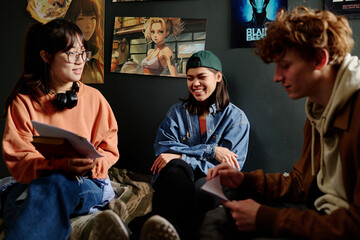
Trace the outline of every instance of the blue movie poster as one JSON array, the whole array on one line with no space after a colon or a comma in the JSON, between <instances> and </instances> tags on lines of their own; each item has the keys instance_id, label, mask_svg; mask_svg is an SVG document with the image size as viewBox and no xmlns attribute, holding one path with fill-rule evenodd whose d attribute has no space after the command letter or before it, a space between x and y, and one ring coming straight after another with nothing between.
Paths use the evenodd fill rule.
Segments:
<instances>
[{"instance_id":1,"label":"blue movie poster","mask_svg":"<svg viewBox=\"0 0 360 240\"><path fill-rule=\"evenodd\" d=\"M287 0L231 0L231 44L233 48L244 47L253 47L254 42L262 38L266 35L266 30L265 23L271 21L275 20L277 12L281 9L287 9Z\"/></svg>"}]
</instances>

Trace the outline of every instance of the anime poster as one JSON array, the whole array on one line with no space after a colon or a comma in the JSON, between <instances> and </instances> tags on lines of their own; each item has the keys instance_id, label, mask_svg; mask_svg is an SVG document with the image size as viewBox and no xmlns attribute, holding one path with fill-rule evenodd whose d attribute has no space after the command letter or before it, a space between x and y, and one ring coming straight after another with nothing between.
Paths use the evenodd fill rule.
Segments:
<instances>
[{"instance_id":1,"label":"anime poster","mask_svg":"<svg viewBox=\"0 0 360 240\"><path fill-rule=\"evenodd\" d=\"M42 23L46 23L54 19L63 18L75 23L80 27L84 34L88 44L88 49L93 53L90 61L85 64L83 75L83 81L86 83L104 83L104 51L103 53L104 45L104 13L105 0L28 0L27 10L34 19Z\"/></svg>"},{"instance_id":2,"label":"anime poster","mask_svg":"<svg viewBox=\"0 0 360 240\"><path fill-rule=\"evenodd\" d=\"M155 1L153 0L112 0L112 2L127 2L140 1Z\"/></svg>"},{"instance_id":3,"label":"anime poster","mask_svg":"<svg viewBox=\"0 0 360 240\"><path fill-rule=\"evenodd\" d=\"M153 75L179 77L186 77L186 62L193 53L205 49L206 31L207 19L190 19L167 17L115 17L111 61L111 72L120 73Z\"/></svg>"},{"instance_id":4,"label":"anime poster","mask_svg":"<svg viewBox=\"0 0 360 240\"><path fill-rule=\"evenodd\" d=\"M360 18L360 0L325 0L325 9L326 9L333 12L334 13L339 15L343 15L350 19L356 19Z\"/></svg>"},{"instance_id":5,"label":"anime poster","mask_svg":"<svg viewBox=\"0 0 360 240\"><path fill-rule=\"evenodd\" d=\"M277 12L281 9L287 9L287 0L231 0L231 44L233 48L242 47L253 47L254 42L262 38L266 35L266 30L265 23L271 21L275 20Z\"/></svg>"},{"instance_id":6,"label":"anime poster","mask_svg":"<svg viewBox=\"0 0 360 240\"><path fill-rule=\"evenodd\" d=\"M127 2L142 1L162 1L160 0L112 0L112 2ZM166 0L169 1L178 1L176 0Z\"/></svg>"}]
</instances>

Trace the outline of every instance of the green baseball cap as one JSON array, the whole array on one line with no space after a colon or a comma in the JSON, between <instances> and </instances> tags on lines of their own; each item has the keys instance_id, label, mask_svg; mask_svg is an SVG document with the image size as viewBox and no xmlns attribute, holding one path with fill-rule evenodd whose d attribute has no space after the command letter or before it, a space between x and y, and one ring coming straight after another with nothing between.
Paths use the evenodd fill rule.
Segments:
<instances>
[{"instance_id":1,"label":"green baseball cap","mask_svg":"<svg viewBox=\"0 0 360 240\"><path fill-rule=\"evenodd\" d=\"M216 70L222 72L222 66L220 59L214 54L211 51L205 50L194 53L187 62L186 69L186 73L189 71L187 70L191 68L204 67L211 68ZM223 73L222 73L225 84L227 84L227 81Z\"/></svg>"},{"instance_id":2,"label":"green baseball cap","mask_svg":"<svg viewBox=\"0 0 360 240\"><path fill-rule=\"evenodd\" d=\"M222 66L220 61L218 57L210 51L206 50L202 51L200 51L195 53L191 56L187 62L186 69L186 74L188 70L188 69L192 68L203 67L212 68L218 71L222 72Z\"/></svg>"}]
</instances>

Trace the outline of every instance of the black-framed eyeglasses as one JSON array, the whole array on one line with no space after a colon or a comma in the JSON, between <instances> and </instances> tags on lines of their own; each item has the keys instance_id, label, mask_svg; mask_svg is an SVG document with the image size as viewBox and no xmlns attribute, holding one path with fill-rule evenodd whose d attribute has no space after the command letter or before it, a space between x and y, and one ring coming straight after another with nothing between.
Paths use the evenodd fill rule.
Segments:
<instances>
[{"instance_id":1,"label":"black-framed eyeglasses","mask_svg":"<svg viewBox=\"0 0 360 240\"><path fill-rule=\"evenodd\" d=\"M80 55L81 57L81 58L84 62L88 62L90 59L92 55L91 51L85 51L85 50L81 52L81 53L69 51L70 52L66 52L69 64L70 63L76 63L78 60Z\"/></svg>"}]
</instances>

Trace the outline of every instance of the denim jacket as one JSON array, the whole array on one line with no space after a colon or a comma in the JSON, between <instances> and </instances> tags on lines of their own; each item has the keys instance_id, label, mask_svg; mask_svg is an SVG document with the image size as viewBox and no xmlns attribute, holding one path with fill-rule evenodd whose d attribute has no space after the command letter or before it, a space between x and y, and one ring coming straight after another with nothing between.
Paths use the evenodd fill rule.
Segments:
<instances>
[{"instance_id":1,"label":"denim jacket","mask_svg":"<svg viewBox=\"0 0 360 240\"><path fill-rule=\"evenodd\" d=\"M227 148L238 155L238 159L240 170L243 166L247 155L248 147L250 125L244 112L230 102L224 110L217 110L215 103L209 109L209 113L206 118L206 132L201 136L198 115L192 115L185 109L186 103L181 102L172 106L167 113L164 120L160 125L155 139L154 148L156 158L162 153L168 153L181 154L183 160L189 164L194 169L199 168L205 175L209 169L220 163L215 160L215 147L218 146Z\"/></svg>"}]
</instances>

